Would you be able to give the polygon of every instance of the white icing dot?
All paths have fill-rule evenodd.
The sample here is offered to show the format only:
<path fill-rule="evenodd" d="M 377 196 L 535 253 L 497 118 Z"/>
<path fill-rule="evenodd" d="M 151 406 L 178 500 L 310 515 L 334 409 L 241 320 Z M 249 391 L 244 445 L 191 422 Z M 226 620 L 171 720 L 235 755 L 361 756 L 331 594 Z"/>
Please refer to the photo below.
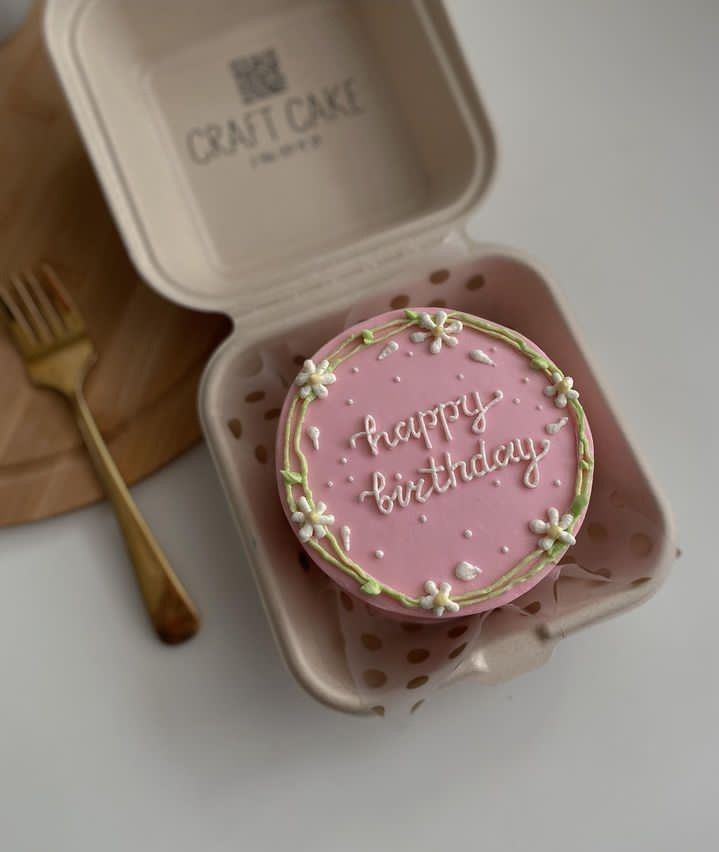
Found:
<path fill-rule="evenodd" d="M 500 548 L 500 552 L 504 554 L 505 554 L 509 553 L 509 547 L 505 545 Z"/>
<path fill-rule="evenodd" d="M 518 405 L 519 405 L 521 401 L 519 397 L 515 397 L 513 400 L 513 404 Z"/>
<path fill-rule="evenodd" d="M 410 358 L 414 357 L 414 351 L 410 350 L 405 353 L 407 357 L 411 357 Z"/>
<path fill-rule="evenodd" d="M 529 377 L 525 376 L 521 380 L 523 384 L 528 384 L 530 380 Z"/>
<path fill-rule="evenodd" d="M 334 484 L 334 482 L 330 480 L 325 483 L 327 488 L 332 488 Z"/>
<path fill-rule="evenodd" d="M 482 573 L 481 568 L 466 561 L 462 561 L 455 566 L 454 574 L 457 578 L 464 581 L 472 581 L 478 574 Z"/>
<path fill-rule="evenodd" d="M 359 367 L 355 366 L 354 365 L 351 369 L 351 373 L 355 374 L 359 373 Z"/>
<path fill-rule="evenodd" d="M 384 556 L 384 551 L 383 551 L 379 549 L 374 552 L 374 557 L 378 559 L 382 559 Z"/>
<path fill-rule="evenodd" d="M 426 514 L 421 514 L 418 519 L 421 524 L 427 523 L 428 519 L 428 518 Z"/>
<path fill-rule="evenodd" d="M 401 381 L 401 377 L 399 376 L 394 376 L 393 378 L 393 382 L 396 383 L 400 383 Z"/>
<path fill-rule="evenodd" d="M 498 487 L 501 485 L 501 481 L 498 479 L 494 479 L 496 480 L 493 480 L 492 484 L 494 487 Z"/>
<path fill-rule="evenodd" d="M 536 410 L 538 411 L 542 411 L 543 409 L 542 405 L 541 404 L 537 404 L 535 407 Z"/>
<path fill-rule="evenodd" d="M 464 375 L 464 374 L 460 372 L 456 376 L 458 380 L 463 380 L 465 376 Z"/>
<path fill-rule="evenodd" d="M 353 475 L 349 475 L 346 477 L 346 481 L 349 483 L 351 483 L 355 481 L 355 479 Z"/>
<path fill-rule="evenodd" d="M 471 538 L 473 534 L 471 529 L 465 529 L 462 534 L 465 539 L 467 539 Z"/>
<path fill-rule="evenodd" d="M 354 399 L 350 399 L 352 398 L 346 400 L 346 405 L 351 406 L 353 406 L 355 403 Z"/>
<path fill-rule="evenodd" d="M 347 464 L 349 460 L 348 458 L 343 456 L 339 459 L 339 463 L 343 465 Z"/>
<path fill-rule="evenodd" d="M 561 481 L 560 479 L 556 479 L 553 481 L 553 485 L 556 487 L 562 486 L 561 485 Z"/>
<path fill-rule="evenodd" d="M 310 426 L 307 430 L 307 434 L 311 441 L 314 449 L 318 451 L 319 447 L 320 431 L 316 426 Z"/>
<path fill-rule="evenodd" d="M 489 349 L 490 352 L 496 352 L 496 347 L 494 346 L 490 346 Z"/>
<path fill-rule="evenodd" d="M 400 473 L 398 472 L 394 474 L 394 477 L 395 481 L 400 481 L 403 479 L 403 475 Z"/>
<path fill-rule="evenodd" d="M 469 358 L 474 361 L 482 364 L 492 366 L 496 366 L 494 361 L 485 352 L 480 349 L 476 349 L 469 352 Z"/>
<path fill-rule="evenodd" d="M 392 340 L 381 350 L 377 357 L 378 360 L 383 360 L 391 355 L 399 349 L 399 342 Z"/>

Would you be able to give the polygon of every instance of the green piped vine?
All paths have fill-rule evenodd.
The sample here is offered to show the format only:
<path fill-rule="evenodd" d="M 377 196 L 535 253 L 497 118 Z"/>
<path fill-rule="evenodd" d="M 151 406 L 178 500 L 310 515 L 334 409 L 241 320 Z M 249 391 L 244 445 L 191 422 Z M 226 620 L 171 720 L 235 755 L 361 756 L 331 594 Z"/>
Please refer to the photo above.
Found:
<path fill-rule="evenodd" d="M 309 466 L 301 448 L 302 428 L 309 407 L 316 398 L 312 394 L 302 400 L 297 393 L 290 406 L 285 426 L 282 476 L 284 481 L 287 504 L 291 513 L 297 510 L 295 491 L 298 487 L 313 508 L 315 504 L 309 480 Z M 571 545 L 557 541 L 549 551 L 534 549 L 492 584 L 452 597 L 460 607 L 467 607 L 499 596 L 541 573 L 547 565 L 558 562 Z M 356 581 L 361 591 L 369 596 L 385 595 L 408 608 L 420 607 L 420 597 L 413 597 L 380 582 L 349 557 L 329 527 L 323 539 L 310 538 L 306 543 L 326 561 Z M 327 358 L 330 372 L 363 349 L 381 344 L 400 333 L 419 323 L 419 313 L 405 309 L 403 317 L 375 327 L 360 330 L 347 337 Z M 577 471 L 574 497 L 568 511 L 574 518 L 567 531 L 573 532 L 579 516 L 588 503 L 592 484 L 594 461 L 589 449 L 584 411 L 578 400 L 572 399 L 567 404 L 573 411 L 576 423 L 577 451 Z M 531 348 L 524 338 L 508 329 L 464 313 L 448 311 L 448 319 L 459 319 L 464 326 L 506 343 L 526 356 L 532 368 L 541 371 L 550 379 L 555 372 L 565 375 L 553 362 Z"/>

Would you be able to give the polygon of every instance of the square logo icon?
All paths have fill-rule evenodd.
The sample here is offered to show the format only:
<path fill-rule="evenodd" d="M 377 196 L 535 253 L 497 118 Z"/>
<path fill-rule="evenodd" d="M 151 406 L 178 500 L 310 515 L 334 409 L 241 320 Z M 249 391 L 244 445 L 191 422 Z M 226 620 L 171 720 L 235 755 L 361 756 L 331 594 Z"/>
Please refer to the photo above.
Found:
<path fill-rule="evenodd" d="M 242 99 L 245 104 L 249 105 L 283 92 L 287 87 L 286 78 L 281 69 L 278 56 L 274 49 L 268 49 L 261 52 L 234 59 L 229 64 L 232 73 Z"/>

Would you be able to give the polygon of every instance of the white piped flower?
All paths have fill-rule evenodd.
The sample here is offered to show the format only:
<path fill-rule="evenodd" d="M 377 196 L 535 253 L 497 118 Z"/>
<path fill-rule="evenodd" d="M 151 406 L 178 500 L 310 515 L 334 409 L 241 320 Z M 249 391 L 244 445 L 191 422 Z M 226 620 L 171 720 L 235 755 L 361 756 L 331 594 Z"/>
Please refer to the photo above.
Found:
<path fill-rule="evenodd" d="M 313 360 L 309 359 L 305 361 L 302 369 L 296 378 L 295 383 L 300 387 L 299 396 L 304 399 L 312 394 L 319 399 L 325 399 L 328 395 L 328 391 L 326 386 L 332 384 L 336 381 L 336 376 L 329 370 L 329 361 L 325 359 L 317 365 Z"/>
<path fill-rule="evenodd" d="M 565 408 L 569 400 L 575 400 L 579 398 L 579 392 L 573 388 L 574 381 L 571 376 L 564 376 L 558 371 L 554 371 L 551 376 L 552 384 L 548 385 L 544 388 L 544 394 L 549 397 L 553 397 L 556 406 L 560 408 Z"/>
<path fill-rule="evenodd" d="M 552 507 L 547 510 L 548 521 L 538 520 L 529 521 L 529 527 L 532 532 L 543 536 L 538 541 L 538 546 L 545 551 L 549 551 L 557 541 L 573 546 L 576 542 L 574 537 L 568 530 L 574 520 L 574 515 L 567 513 L 560 518 L 559 512 L 556 508 Z"/>
<path fill-rule="evenodd" d="M 298 510 L 293 513 L 291 518 L 294 523 L 302 525 L 299 531 L 299 539 L 304 543 L 314 536 L 319 539 L 323 538 L 327 535 L 326 525 L 334 523 L 335 519 L 333 515 L 325 514 L 327 507 L 324 502 L 320 502 L 313 508 L 305 496 L 301 496 L 298 501 Z"/>
<path fill-rule="evenodd" d="M 435 616 L 442 616 L 446 610 L 453 613 L 458 611 L 460 607 L 456 602 L 450 599 L 451 585 L 446 582 L 441 583 L 439 587 L 434 581 L 428 580 L 424 585 L 424 589 L 427 594 L 420 599 L 420 603 L 421 607 L 428 610 L 432 609 Z"/>
<path fill-rule="evenodd" d="M 419 326 L 427 331 L 415 331 L 409 336 L 413 343 L 420 343 L 431 338 L 430 350 L 431 354 L 437 354 L 441 351 L 443 342 L 452 347 L 457 345 L 458 341 L 457 337 L 453 336 L 462 330 L 463 326 L 459 320 L 454 320 L 446 325 L 448 314 L 444 311 L 439 311 L 432 317 L 426 312 L 419 315 Z"/>

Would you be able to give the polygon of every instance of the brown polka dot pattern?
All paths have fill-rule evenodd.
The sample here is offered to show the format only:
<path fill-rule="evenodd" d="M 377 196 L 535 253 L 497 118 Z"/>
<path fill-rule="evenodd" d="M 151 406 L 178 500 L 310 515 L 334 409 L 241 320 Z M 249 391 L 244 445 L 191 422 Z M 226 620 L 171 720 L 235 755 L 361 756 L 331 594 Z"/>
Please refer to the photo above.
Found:
<path fill-rule="evenodd" d="M 464 650 L 467 646 L 467 642 L 461 644 L 452 650 L 448 655 L 449 659 L 454 659 L 458 657 Z"/>
<path fill-rule="evenodd" d="M 523 608 L 523 611 L 528 614 L 533 615 L 537 614 L 541 609 L 541 604 L 538 600 L 529 604 Z"/>
<path fill-rule="evenodd" d="M 480 275 L 475 275 L 468 279 L 466 283 L 466 288 L 470 291 L 475 291 L 481 289 L 485 284 L 485 280 L 484 276 Z"/>
<path fill-rule="evenodd" d="M 422 630 L 423 625 L 418 623 L 408 622 L 403 622 L 399 625 L 401 629 L 408 633 L 419 632 Z"/>
<path fill-rule="evenodd" d="M 401 309 L 406 307 L 409 305 L 410 299 L 408 295 L 402 294 L 393 298 L 390 303 L 391 308 L 396 309 Z"/>
<path fill-rule="evenodd" d="M 447 634 L 449 638 L 458 638 L 464 634 L 467 631 L 468 627 L 467 625 L 457 625 L 448 630 Z"/>
<path fill-rule="evenodd" d="M 265 391 L 261 390 L 257 390 L 249 393 L 245 396 L 245 401 L 249 403 L 253 403 L 261 401 L 265 398 Z"/>
<path fill-rule="evenodd" d="M 307 359 L 304 355 L 299 354 L 294 356 L 292 360 L 295 365 L 300 367 L 304 365 L 304 364 Z"/>
<path fill-rule="evenodd" d="M 388 680 L 386 673 L 378 669 L 366 669 L 363 673 L 362 677 L 366 686 L 371 689 L 375 689 L 383 687 Z"/>
<path fill-rule="evenodd" d="M 437 299 L 430 302 L 429 305 L 430 307 L 443 308 L 447 307 L 447 302 L 443 299 Z"/>
<path fill-rule="evenodd" d="M 348 612 L 352 611 L 354 607 L 354 603 L 351 597 L 345 592 L 341 590 L 340 595 L 340 601 L 343 608 Z"/>
<path fill-rule="evenodd" d="M 608 531 L 605 525 L 597 522 L 592 522 L 587 525 L 587 533 L 589 538 L 596 542 L 606 541 L 608 538 Z"/>
<path fill-rule="evenodd" d="M 411 708 L 410 713 L 414 713 L 421 707 L 425 700 L 423 699 L 422 699 L 413 704 Z"/>
<path fill-rule="evenodd" d="M 407 654 L 407 661 L 412 664 L 418 664 L 427 660 L 430 655 L 430 651 L 425 648 L 413 648 Z"/>
<path fill-rule="evenodd" d="M 444 283 L 449 280 L 450 274 L 449 270 L 445 269 L 435 270 L 430 276 L 429 279 L 431 283 L 436 285 Z"/>
<path fill-rule="evenodd" d="M 264 419 L 268 421 L 274 420 L 279 418 L 281 412 L 281 408 L 274 408 L 270 409 L 264 413 Z"/>
<path fill-rule="evenodd" d="M 381 638 L 374 634 L 363 633 L 360 638 L 361 643 L 367 650 L 374 651 L 381 649 L 383 644 Z"/>
<path fill-rule="evenodd" d="M 385 708 L 381 705 L 376 705 L 371 708 L 373 713 L 378 716 L 383 717 L 385 714 Z"/>
<path fill-rule="evenodd" d="M 259 445 L 255 447 L 255 456 L 258 462 L 262 464 L 266 464 L 269 456 L 267 448 L 263 445 Z"/>
<path fill-rule="evenodd" d="M 406 689 L 411 690 L 419 688 L 425 684 L 429 681 L 429 677 L 425 675 L 421 675 L 411 679 L 406 685 Z"/>
<path fill-rule="evenodd" d="M 304 572 L 309 572 L 312 563 L 310 558 L 304 550 L 300 550 L 298 554 L 298 560 L 301 567 Z"/>
<path fill-rule="evenodd" d="M 239 439 L 242 435 L 243 430 L 241 421 L 237 418 L 234 418 L 228 421 L 228 427 L 235 439 Z"/>

